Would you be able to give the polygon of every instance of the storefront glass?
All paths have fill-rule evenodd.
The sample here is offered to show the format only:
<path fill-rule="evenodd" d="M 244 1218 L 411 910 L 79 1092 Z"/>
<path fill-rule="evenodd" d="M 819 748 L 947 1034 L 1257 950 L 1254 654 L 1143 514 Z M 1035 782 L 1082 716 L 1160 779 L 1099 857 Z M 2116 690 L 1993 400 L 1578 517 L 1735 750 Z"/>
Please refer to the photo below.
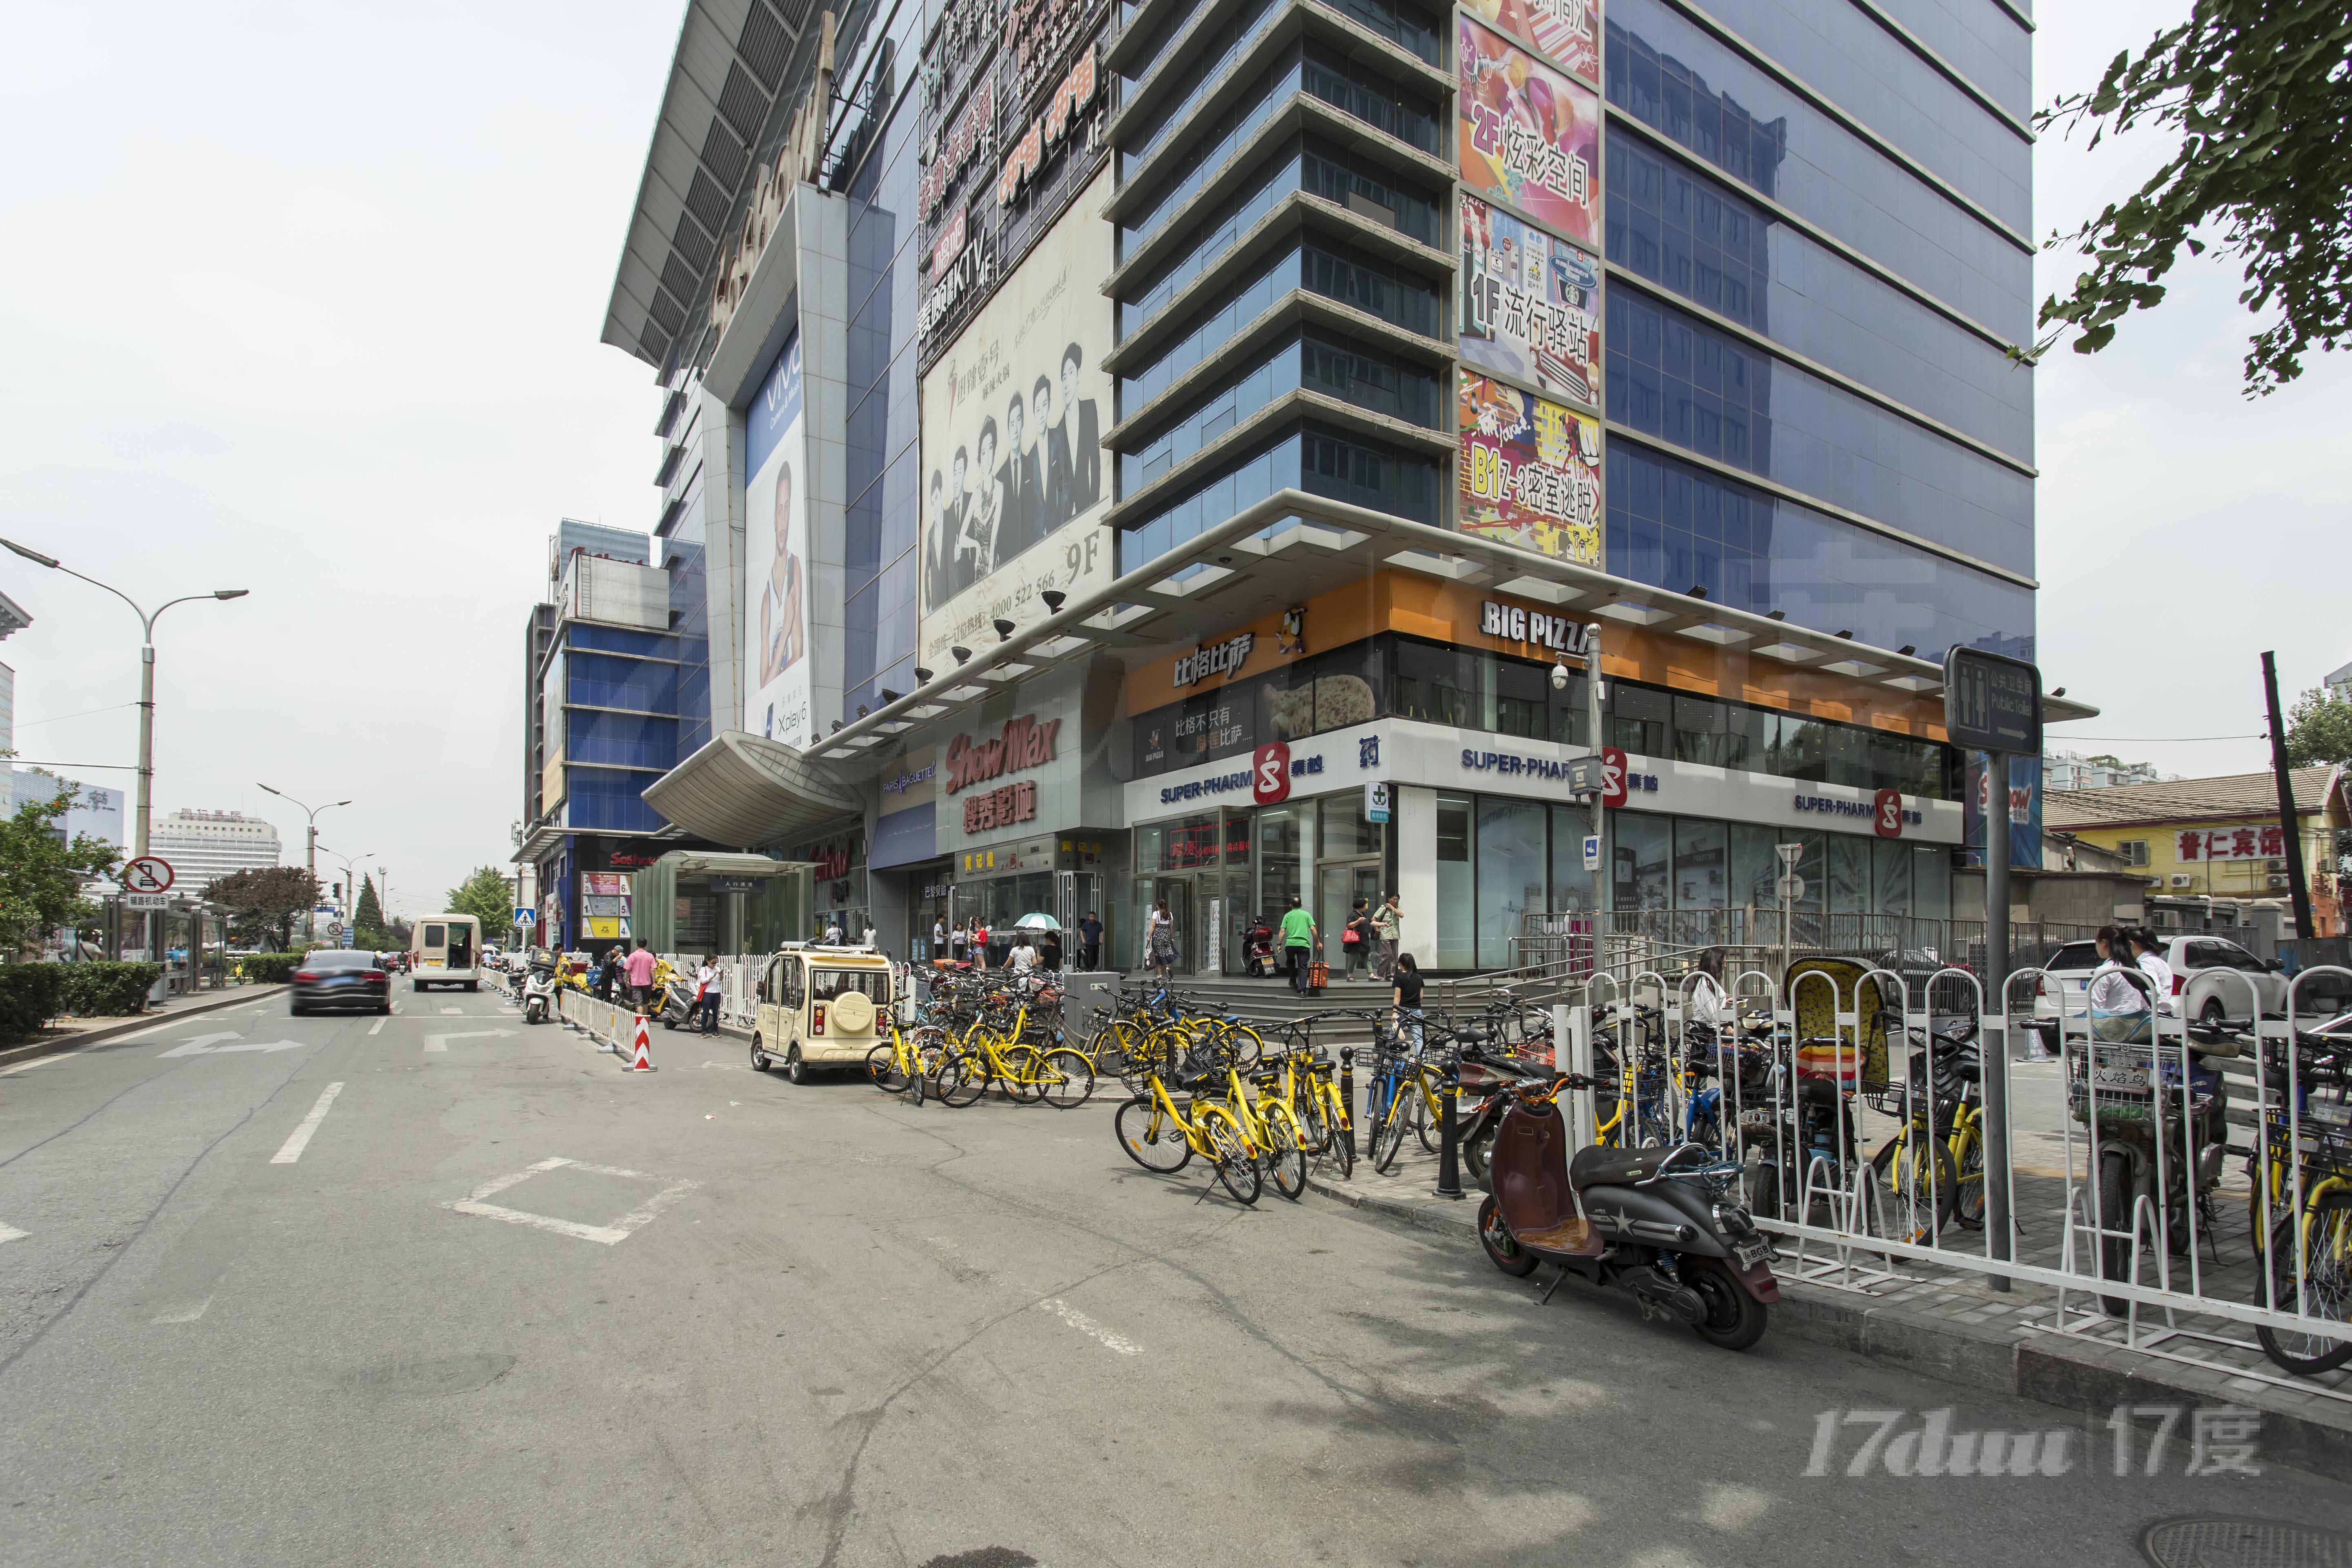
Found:
<path fill-rule="evenodd" d="M 1616 910 L 1661 910 L 1671 908 L 1672 818 L 1621 811 L 1609 823 L 1609 846 L 1612 884 L 1611 907 Z"/>
<path fill-rule="evenodd" d="M 1842 834 L 1828 836 L 1828 911 L 1832 914 L 1855 914 L 1871 912 L 1872 872 L 1872 840 Z"/>
<path fill-rule="evenodd" d="M 1586 808 L 1555 805 L 1551 807 L 1551 847 L 1549 910 L 1555 911 L 1591 911 L 1599 908 L 1594 890 L 1596 874 L 1584 868 L 1582 838 L 1592 830 L 1592 814 Z"/>
<path fill-rule="evenodd" d="M 1473 858 L 1473 796 L 1440 794 L 1436 798 L 1436 968 L 1463 969 L 1475 966 L 1477 932 L 1475 866 Z"/>
<path fill-rule="evenodd" d="M 1476 805 L 1477 922 L 1476 964 L 1488 968 L 1511 967 L 1517 960 L 1511 942 L 1523 932 L 1523 914 L 1545 908 L 1548 877 L 1546 834 L 1549 811 L 1544 804 L 1481 795 Z"/>
<path fill-rule="evenodd" d="M 1719 909 L 1725 906 L 1727 872 L 1727 828 L 1723 823 L 1679 817 L 1675 825 L 1674 900 L 1677 909 Z"/>

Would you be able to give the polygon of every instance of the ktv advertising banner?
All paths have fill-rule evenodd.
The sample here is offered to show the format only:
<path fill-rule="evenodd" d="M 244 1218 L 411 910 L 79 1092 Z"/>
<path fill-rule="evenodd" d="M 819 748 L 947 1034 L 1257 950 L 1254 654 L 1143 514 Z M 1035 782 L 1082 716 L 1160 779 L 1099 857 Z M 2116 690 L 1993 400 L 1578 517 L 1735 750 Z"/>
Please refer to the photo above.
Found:
<path fill-rule="evenodd" d="M 1112 344 L 1112 305 L 1097 285 L 1114 267 L 1111 226 L 1097 215 L 1111 186 L 1106 171 L 1063 216 L 924 377 L 922 392 L 924 479 L 921 664 L 937 671 L 953 668 L 952 647 L 977 648 L 995 640 L 998 618 L 1026 626 L 1045 616 L 1040 594 L 1055 589 L 1075 598 L 1112 581 L 1114 554 L 1108 530 L 1098 521 L 1110 499 L 1111 458 L 1100 443 L 1113 418 L 1112 388 L 1100 362 Z"/>
<path fill-rule="evenodd" d="M 747 415 L 745 485 L 744 727 L 751 732 L 803 750 L 812 739 L 813 692 L 808 642 L 809 533 L 801 339 L 796 332 L 786 345 Z"/>
<path fill-rule="evenodd" d="M 1466 194 L 1460 198 L 1463 306 L 1457 343 L 1464 362 L 1486 371 L 1504 374 L 1589 405 L 1598 406 L 1601 380 L 1601 276 L 1598 263 L 1583 251 Z"/>
<path fill-rule="evenodd" d="M 1598 567 L 1601 563 L 1601 426 L 1591 416 L 1465 370 L 1460 374 L 1460 531 L 1568 562 Z"/>
<path fill-rule="evenodd" d="M 1601 81 L 1599 5 L 1591 0 L 1465 0 L 1465 9 L 1496 28 L 1533 43 L 1549 60 L 1570 72 L 1597 84 Z"/>
<path fill-rule="evenodd" d="M 1600 101 L 1596 92 L 1465 16 L 1459 29 L 1458 139 L 1463 179 L 1469 187 L 1508 203 L 1528 216 L 1597 250 L 1600 244 L 1598 152 Z"/>

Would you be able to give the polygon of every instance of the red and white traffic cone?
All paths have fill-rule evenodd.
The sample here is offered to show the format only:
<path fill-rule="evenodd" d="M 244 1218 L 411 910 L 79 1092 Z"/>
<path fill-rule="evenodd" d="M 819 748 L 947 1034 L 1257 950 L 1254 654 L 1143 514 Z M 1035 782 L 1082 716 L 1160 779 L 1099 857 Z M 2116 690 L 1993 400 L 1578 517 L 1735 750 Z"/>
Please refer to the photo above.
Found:
<path fill-rule="evenodd" d="M 656 1070 L 650 1059 L 648 1022 L 646 1015 L 641 1012 L 635 1014 L 634 1053 L 632 1063 L 626 1071 L 650 1071 Z"/>

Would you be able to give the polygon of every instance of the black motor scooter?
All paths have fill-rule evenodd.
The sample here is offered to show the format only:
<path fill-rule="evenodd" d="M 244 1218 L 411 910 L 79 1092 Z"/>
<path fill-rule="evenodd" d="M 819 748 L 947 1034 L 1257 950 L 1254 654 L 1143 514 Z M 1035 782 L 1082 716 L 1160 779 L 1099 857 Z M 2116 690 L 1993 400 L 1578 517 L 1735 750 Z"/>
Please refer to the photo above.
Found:
<path fill-rule="evenodd" d="M 1591 1089 L 1591 1079 L 1572 1073 L 1512 1089 L 1492 1158 L 1493 1191 L 1478 1210 L 1479 1237 L 1490 1260 L 1507 1274 L 1524 1278 L 1547 1259 L 1599 1284 L 1622 1284 L 1633 1291 L 1643 1315 L 1684 1323 L 1710 1343 L 1734 1350 L 1752 1347 L 1767 1330 L 1769 1305 L 1780 1300 L 1770 1267 L 1774 1247 L 1728 1194 L 1738 1171 L 1699 1144 L 1630 1149 L 1591 1146 L 1569 1153 L 1569 1133 L 1554 1100 L 1560 1089 Z"/>

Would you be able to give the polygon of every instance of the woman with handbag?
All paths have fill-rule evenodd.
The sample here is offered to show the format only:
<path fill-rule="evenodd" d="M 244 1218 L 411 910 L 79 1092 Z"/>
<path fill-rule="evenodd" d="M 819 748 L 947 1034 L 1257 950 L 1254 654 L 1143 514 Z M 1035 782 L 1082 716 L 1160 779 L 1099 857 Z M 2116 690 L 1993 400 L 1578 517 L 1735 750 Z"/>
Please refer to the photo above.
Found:
<path fill-rule="evenodd" d="M 1367 964 L 1371 942 L 1371 929 L 1365 899 L 1358 898 L 1354 901 L 1349 916 L 1342 929 L 1341 942 L 1345 963 L 1345 979 L 1351 983 L 1359 980 L 1359 970 Z"/>

